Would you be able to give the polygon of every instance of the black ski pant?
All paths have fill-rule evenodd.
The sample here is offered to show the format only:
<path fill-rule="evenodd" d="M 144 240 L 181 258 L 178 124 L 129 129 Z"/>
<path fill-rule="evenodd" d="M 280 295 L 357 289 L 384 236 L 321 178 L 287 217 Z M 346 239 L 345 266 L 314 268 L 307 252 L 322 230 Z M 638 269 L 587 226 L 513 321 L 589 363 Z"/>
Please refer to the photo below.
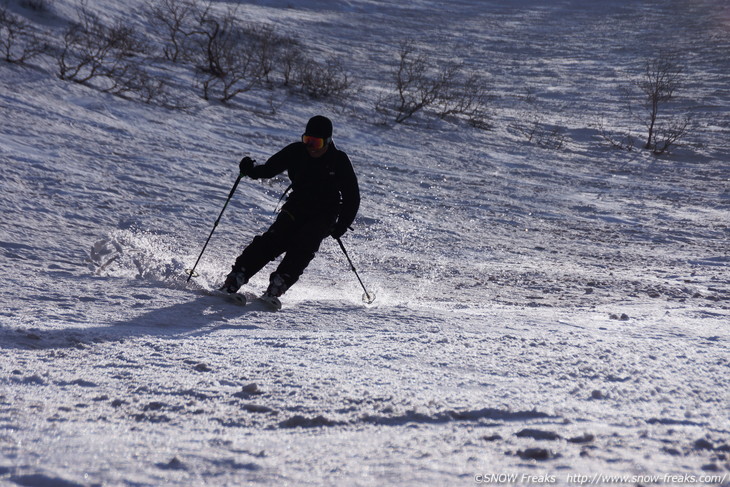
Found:
<path fill-rule="evenodd" d="M 243 269 L 248 280 L 257 273 L 267 264 L 283 254 L 283 259 L 271 276 L 278 275 L 284 280 L 286 290 L 298 280 L 319 249 L 322 240 L 329 235 L 336 220 L 336 216 L 332 215 L 295 216 L 284 208 L 269 229 L 261 235 L 255 237 L 236 260 L 233 269 L 239 271 Z"/>

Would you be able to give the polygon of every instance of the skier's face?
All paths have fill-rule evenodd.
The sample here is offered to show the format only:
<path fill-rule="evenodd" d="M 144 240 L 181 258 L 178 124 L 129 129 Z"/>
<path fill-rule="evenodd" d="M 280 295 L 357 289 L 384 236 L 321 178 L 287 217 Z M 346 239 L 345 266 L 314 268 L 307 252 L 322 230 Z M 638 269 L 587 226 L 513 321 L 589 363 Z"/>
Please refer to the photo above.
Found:
<path fill-rule="evenodd" d="M 329 146 L 329 139 L 328 139 L 306 135 L 302 135 L 302 141 L 305 145 L 308 153 L 312 158 L 316 158 L 320 157 L 325 154 Z"/>

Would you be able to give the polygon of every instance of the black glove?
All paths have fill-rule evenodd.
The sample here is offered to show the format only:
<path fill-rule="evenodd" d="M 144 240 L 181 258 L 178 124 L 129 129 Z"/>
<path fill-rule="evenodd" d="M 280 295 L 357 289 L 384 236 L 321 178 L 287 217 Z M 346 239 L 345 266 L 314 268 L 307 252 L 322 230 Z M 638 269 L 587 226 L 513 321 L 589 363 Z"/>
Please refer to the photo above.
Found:
<path fill-rule="evenodd" d="M 336 224 L 335 224 L 330 234 L 334 239 L 338 239 L 342 237 L 346 232 L 348 228 L 346 225 L 343 225 L 339 223 L 338 223 Z"/>
<path fill-rule="evenodd" d="M 247 156 L 242 158 L 239 164 L 240 174 L 243 176 L 247 176 L 253 168 L 255 161 Z"/>

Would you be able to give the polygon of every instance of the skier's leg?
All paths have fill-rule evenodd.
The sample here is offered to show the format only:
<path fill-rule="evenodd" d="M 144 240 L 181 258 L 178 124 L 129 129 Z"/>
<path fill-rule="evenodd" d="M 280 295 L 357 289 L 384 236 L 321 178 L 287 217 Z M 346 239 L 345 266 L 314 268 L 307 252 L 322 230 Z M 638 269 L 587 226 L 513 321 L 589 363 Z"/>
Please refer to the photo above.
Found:
<path fill-rule="evenodd" d="M 263 268 L 266 264 L 275 259 L 285 251 L 287 244 L 292 238 L 294 231 L 293 220 L 289 214 L 282 212 L 268 230 L 263 234 L 255 237 L 236 260 L 233 266 L 232 272 L 243 272 L 246 278 L 246 282 Z"/>
<path fill-rule="evenodd" d="M 300 277 L 317 252 L 323 239 L 328 236 L 333 222 L 329 219 L 310 220 L 299 226 L 294 234 L 290 243 L 287 247 L 284 257 L 275 271 L 270 275 L 270 284 L 266 294 L 278 297 L 288 290 Z"/>

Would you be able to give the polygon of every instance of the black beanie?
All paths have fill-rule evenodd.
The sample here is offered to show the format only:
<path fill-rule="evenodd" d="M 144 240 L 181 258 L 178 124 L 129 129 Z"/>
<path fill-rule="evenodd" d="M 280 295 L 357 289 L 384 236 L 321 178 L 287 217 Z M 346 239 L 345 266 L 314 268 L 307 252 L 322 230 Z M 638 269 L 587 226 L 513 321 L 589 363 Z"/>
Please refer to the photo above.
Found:
<path fill-rule="evenodd" d="M 305 135 L 324 138 L 329 138 L 332 136 L 333 130 L 332 122 L 326 117 L 319 115 L 313 117 L 308 121 L 305 132 Z"/>

